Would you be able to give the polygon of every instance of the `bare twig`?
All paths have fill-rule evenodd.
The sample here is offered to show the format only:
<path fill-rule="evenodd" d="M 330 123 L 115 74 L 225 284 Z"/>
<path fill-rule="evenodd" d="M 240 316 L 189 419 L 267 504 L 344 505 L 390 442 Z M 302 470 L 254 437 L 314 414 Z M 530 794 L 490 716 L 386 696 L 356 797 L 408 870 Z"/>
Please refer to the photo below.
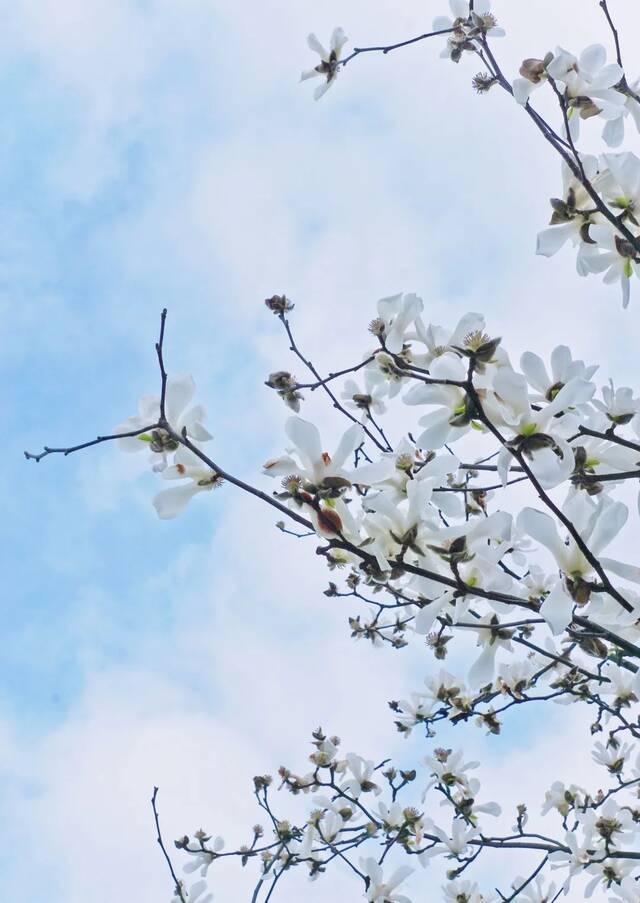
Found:
<path fill-rule="evenodd" d="M 182 903 L 188 903 L 184 895 L 181 883 L 178 879 L 171 861 L 163 841 L 160 827 L 159 816 L 156 802 L 159 788 L 154 786 L 153 794 L 151 800 L 152 807 L 157 835 L 156 839 L 166 861 L 175 886 L 175 891 L 176 895 Z"/>

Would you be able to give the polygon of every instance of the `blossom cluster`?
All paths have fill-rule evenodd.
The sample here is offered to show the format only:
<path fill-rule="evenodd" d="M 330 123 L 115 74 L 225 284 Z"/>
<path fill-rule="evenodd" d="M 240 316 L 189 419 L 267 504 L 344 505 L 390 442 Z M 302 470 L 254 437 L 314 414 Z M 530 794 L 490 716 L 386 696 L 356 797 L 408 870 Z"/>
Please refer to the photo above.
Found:
<path fill-rule="evenodd" d="M 622 551 L 630 509 L 637 519 L 637 503 L 629 505 L 629 489 L 640 477 L 640 401 L 631 388 L 600 381 L 597 366 L 575 358 L 568 346 L 558 345 L 547 360 L 527 350 L 514 365 L 501 339 L 488 331 L 482 315 L 470 312 L 449 328 L 426 322 L 423 301 L 413 293 L 380 299 L 360 362 L 328 377 L 304 384 L 283 368 L 265 381 L 294 413 L 285 423 L 285 453 L 264 463 L 264 476 L 281 482 L 271 496 L 259 491 L 285 517 L 305 526 L 332 575 L 325 595 L 365 607 L 348 618 L 353 638 L 400 650 L 411 641 L 422 643 L 438 660 L 455 659 L 451 668 L 428 673 L 423 688 L 389 703 L 398 731 L 407 738 L 417 727 L 433 738 L 440 724 L 472 723 L 496 735 L 511 708 L 542 700 L 592 707 L 593 760 L 603 767 L 613 786 L 606 792 L 551 787 L 543 808 L 562 815 L 563 835 L 548 841 L 548 866 L 561 872 L 560 887 L 569 887 L 576 874 L 589 877 L 587 892 L 601 886 L 628 900 L 637 875 L 630 851 L 640 817 L 632 802 L 640 775 L 637 751 L 640 641 L 640 568 L 624 555 L 604 555 L 614 542 Z M 181 843 L 203 870 L 223 855 L 258 858 L 271 879 L 303 862 L 316 879 L 341 849 L 341 857 L 369 842 L 390 843 L 424 865 L 439 853 L 457 860 L 443 899 L 488 900 L 462 873 L 487 846 L 497 851 L 506 841 L 487 842 L 477 824 L 500 811 L 496 802 L 478 802 L 480 787 L 460 755 L 440 750 L 418 768 L 390 771 L 356 755 L 339 756 L 339 740 L 317 733 L 312 771 L 298 776 L 283 768 L 281 784 L 294 793 L 314 793 L 315 808 L 303 827 L 281 821 L 268 843 L 256 829 L 252 843 L 228 854 L 196 837 Z M 217 485 L 224 477 L 202 448 L 210 439 L 202 406 L 193 406 L 193 380 L 167 379 L 163 398 L 143 398 L 138 414 L 117 428 L 123 450 L 148 448 L 155 473 L 180 484 L 159 494 L 153 502 L 160 517 L 176 517 L 194 496 Z M 379 856 L 360 856 L 358 865 L 368 901 L 409 901 L 395 888 L 410 877 L 406 863 L 388 873 Z M 323 389 L 350 424 L 330 452 L 316 425 L 302 417 L 306 389 Z M 414 783 L 426 764 L 426 790 L 437 789 L 453 809 L 451 825 L 439 823 L 423 797 L 400 809 L 396 799 L 399 789 Z M 293 306 L 284 295 L 265 302 L 292 337 L 288 316 Z M 386 781 L 392 796 L 359 822 L 362 795 L 381 795 Z M 385 419 L 398 405 L 405 411 L 402 436 L 393 437 Z M 522 899 L 536 900 L 533 878 L 523 886 Z M 520 812 L 517 834 L 527 846 L 526 817 Z M 263 809 L 269 784 L 264 779 L 256 788 Z M 196 883 L 193 900 L 207 892 L 206 884 Z"/>
<path fill-rule="evenodd" d="M 339 737 L 328 737 L 320 728 L 313 732 L 309 771 L 298 774 L 285 767 L 279 769 L 280 789 L 311 798 L 305 818 L 297 823 L 276 816 L 271 798 L 272 776 L 261 775 L 254 777 L 254 792 L 260 808 L 268 815 L 269 829 L 254 825 L 250 842 L 223 853 L 224 843 L 201 830 L 174 842 L 190 858 L 184 870 L 200 874 L 186 899 L 204 901 L 210 867 L 223 856 L 237 857 L 245 864 L 254 859 L 258 864 L 260 880 L 270 894 L 281 877 L 294 868 L 302 868 L 312 881 L 320 879 L 338 855 L 362 881 L 363 897 L 370 903 L 415 903 L 416 870 L 432 871 L 439 860 L 448 863 L 440 899 L 454 903 L 490 903 L 507 897 L 527 903 L 547 903 L 570 890 L 579 874 L 587 900 L 597 891 L 610 892 L 610 903 L 638 900 L 635 848 L 640 834 L 640 760 L 630 761 L 627 743 L 595 744 L 594 758 L 615 781 L 610 790 L 590 792 L 581 787 L 554 782 L 545 795 L 539 816 L 554 815 L 558 830 L 551 836 L 546 822 L 541 828 L 524 803 L 515 806 L 514 824 L 504 833 L 491 825 L 502 813 L 498 802 L 477 800 L 483 796 L 480 780 L 473 775 L 480 763 L 467 760 L 462 751 L 436 747 L 420 761 L 418 768 L 403 771 L 385 761 L 379 764 L 353 753 L 341 754 Z M 536 867 L 527 877 L 517 873 L 499 896 L 483 888 L 465 873 L 480 857 L 493 856 L 498 875 L 508 872 L 501 858 L 514 849 L 544 851 L 547 873 Z"/>
<path fill-rule="evenodd" d="M 532 57 L 524 60 L 515 79 L 508 80 L 489 48 L 489 41 L 505 35 L 504 29 L 499 26 L 488 1 L 450 0 L 451 16 L 438 16 L 433 23 L 434 32 L 388 47 L 358 48 L 347 58 L 340 59 L 347 39 L 340 27 L 333 32 L 329 50 L 325 50 L 313 33 L 308 40 L 310 48 L 320 55 L 320 64 L 302 74 L 302 79 L 320 76 L 323 80 L 315 93 L 316 99 L 322 96 L 333 83 L 348 61 L 366 51 L 389 51 L 428 37 L 446 35 L 446 44 L 440 55 L 457 63 L 465 56 L 481 59 L 490 71 L 476 74 L 473 84 L 478 93 L 484 94 L 497 85 L 510 93 L 517 103 L 527 108 L 543 135 L 563 158 L 563 196 L 552 198 L 551 227 L 538 235 L 537 253 L 550 256 L 569 240 L 578 247 L 577 270 L 581 276 L 603 273 L 606 284 L 620 282 L 624 307 L 629 303 L 631 279 L 640 275 L 640 160 L 633 152 L 603 154 L 599 158 L 582 152 L 578 147 L 582 121 L 594 119 L 603 123 L 602 138 L 609 148 L 620 148 L 625 138 L 625 125 L 630 119 L 640 132 L 640 79 L 629 80 L 623 68 L 618 47 L 618 60 L 608 61 L 606 48 L 600 43 L 589 45 L 577 57 L 559 45 L 542 58 Z M 552 91 L 559 104 L 560 125 L 550 126 L 531 105 L 532 94 L 540 88 Z"/>

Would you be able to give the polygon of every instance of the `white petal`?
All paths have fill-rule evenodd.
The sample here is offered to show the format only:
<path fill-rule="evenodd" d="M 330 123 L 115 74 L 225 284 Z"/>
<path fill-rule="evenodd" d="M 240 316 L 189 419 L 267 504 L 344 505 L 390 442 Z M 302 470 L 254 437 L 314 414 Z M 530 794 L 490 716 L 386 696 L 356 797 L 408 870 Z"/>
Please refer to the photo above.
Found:
<path fill-rule="evenodd" d="M 476 662 L 472 666 L 468 675 L 468 683 L 471 688 L 477 689 L 493 682 L 495 667 L 495 657 L 499 647 L 498 644 L 485 646 Z"/>
<path fill-rule="evenodd" d="M 314 99 L 319 100 L 326 93 L 336 80 L 334 75 L 334 77 L 330 79 L 323 82 L 315 88 L 314 93 Z"/>
<path fill-rule="evenodd" d="M 609 147 L 619 147 L 622 143 L 624 139 L 624 118 L 620 116 L 615 119 L 607 121 L 603 130 L 602 135 L 603 139 Z"/>
<path fill-rule="evenodd" d="M 361 443 L 364 436 L 364 431 L 361 425 L 355 424 L 345 431 L 341 439 L 338 446 L 331 459 L 332 469 L 338 470 L 342 468 L 347 460 Z"/>
<path fill-rule="evenodd" d="M 495 375 L 493 384 L 494 390 L 507 405 L 518 415 L 525 416 L 529 414 L 531 410 L 529 402 L 527 383 L 525 377 L 521 374 L 516 373 L 508 367 L 502 367 L 497 370 Z"/>
<path fill-rule="evenodd" d="M 555 79 L 563 79 L 567 73 L 577 62 L 576 58 L 562 48 L 557 47 L 553 55 L 553 60 L 548 64 L 547 69 L 548 73 Z"/>
<path fill-rule="evenodd" d="M 606 506 L 598 512 L 598 516 L 595 520 L 593 529 L 589 538 L 589 548 L 597 556 L 616 537 L 626 523 L 628 516 L 628 509 L 623 503 L 618 501 Z"/>
<path fill-rule="evenodd" d="M 331 49 L 335 52 L 337 57 L 339 57 L 343 46 L 347 43 L 348 39 L 341 27 L 336 27 L 333 32 L 331 39 Z"/>
<path fill-rule="evenodd" d="M 413 873 L 414 869 L 408 866 L 401 866 L 392 873 L 385 883 L 387 887 L 391 890 L 395 889 L 400 883 Z"/>
<path fill-rule="evenodd" d="M 285 431 L 287 435 L 295 445 L 300 454 L 301 458 L 307 467 L 311 470 L 321 461 L 322 451 L 321 441 L 319 431 L 315 425 L 299 417 L 291 417 L 286 422 L 285 427 Z"/>
<path fill-rule="evenodd" d="M 180 416 L 192 399 L 195 394 L 196 387 L 192 376 L 188 375 L 179 377 L 169 378 L 167 382 L 165 407 L 167 419 L 171 425 L 177 426 Z"/>
<path fill-rule="evenodd" d="M 420 424 L 426 427 L 417 439 L 417 445 L 426 450 L 436 450 L 442 447 L 450 438 L 455 429 L 449 423 L 449 411 L 445 409 L 446 410 L 436 411 L 420 419 Z M 463 431 L 459 430 L 459 434 L 462 435 Z"/>
<path fill-rule="evenodd" d="M 392 459 L 381 459 L 380 461 L 369 464 L 363 464 L 351 472 L 350 478 L 352 482 L 370 486 L 388 478 L 395 470 L 395 466 Z"/>
<path fill-rule="evenodd" d="M 508 479 L 510 467 L 513 459 L 513 456 L 509 449 L 503 446 L 500 451 L 496 463 L 498 476 L 504 486 L 506 486 Z"/>
<path fill-rule="evenodd" d="M 574 233 L 575 228 L 571 222 L 559 225 L 549 227 L 539 232 L 537 236 L 536 254 L 543 256 L 550 257 L 556 254 L 560 249 Z"/>
<path fill-rule="evenodd" d="M 640 161 L 636 155 L 629 152 L 624 153 L 608 154 L 602 156 L 613 177 L 625 194 L 633 198 L 640 195 Z"/>
<path fill-rule="evenodd" d="M 640 584 L 640 567 L 628 564 L 604 557 L 599 559 L 605 570 L 610 571 L 618 576 L 631 582 Z"/>
<path fill-rule="evenodd" d="M 544 448 L 535 452 L 530 466 L 532 471 L 544 489 L 552 489 L 566 481 L 574 469 L 574 455 L 572 449 L 565 440 L 559 437 L 554 438 L 562 453 L 560 456 L 550 448 Z"/>
<path fill-rule="evenodd" d="M 149 447 L 149 443 L 137 437 L 124 437 L 117 440 L 117 444 L 120 450 L 127 453 L 138 452 L 145 448 Z M 135 416 L 127 419 L 113 429 L 114 434 L 130 432 L 134 431 L 143 427 L 148 424 L 142 422 L 140 417 Z"/>
<path fill-rule="evenodd" d="M 521 357 L 520 362 L 520 366 L 530 385 L 542 394 L 546 394 L 551 384 L 545 365 L 540 357 L 532 352 L 526 350 Z"/>
<path fill-rule="evenodd" d="M 589 75 L 592 75 L 602 69 L 606 63 L 606 48 L 601 44 L 592 44 L 585 48 L 580 55 L 579 60 L 579 68 Z"/>
<path fill-rule="evenodd" d="M 329 55 L 325 48 L 320 42 L 314 33 L 309 34 L 307 39 L 307 43 L 310 49 L 319 54 L 321 58 L 325 61 L 329 59 Z"/>
<path fill-rule="evenodd" d="M 297 462 L 292 458 L 287 455 L 277 459 L 269 459 L 263 466 L 263 473 L 272 476 L 286 476 L 297 472 L 298 468 Z"/>
<path fill-rule="evenodd" d="M 523 78 L 516 78 L 513 82 L 512 86 L 513 90 L 513 95 L 516 102 L 524 106 L 527 102 L 535 86 L 529 79 Z"/>
<path fill-rule="evenodd" d="M 562 387 L 553 400 L 543 411 L 543 416 L 538 419 L 539 424 L 547 424 L 551 417 L 567 408 L 577 404 L 583 404 L 590 401 L 595 391 L 595 385 L 587 380 L 577 379 L 573 379 L 568 382 Z"/>
<path fill-rule="evenodd" d="M 163 491 L 156 495 L 153 500 L 153 504 L 160 519 L 171 519 L 176 517 L 184 511 L 191 498 L 201 490 L 195 483 L 192 482 L 183 486 L 174 487 Z"/>
<path fill-rule="evenodd" d="M 552 553 L 559 565 L 563 560 L 564 545 L 558 534 L 554 521 L 549 515 L 532 508 L 526 507 L 518 514 L 517 523 L 518 529 L 527 534 L 537 542 L 544 546 Z"/>
<path fill-rule="evenodd" d="M 450 8 L 455 19 L 456 18 L 467 18 L 469 15 L 469 4 L 468 0 L 450 0 Z"/>
<path fill-rule="evenodd" d="M 622 68 L 616 63 L 612 63 L 603 67 L 592 79 L 592 85 L 593 89 L 600 91 L 612 88 L 619 83 L 624 74 Z M 624 103 L 624 98 L 621 93 L 619 103 Z"/>
<path fill-rule="evenodd" d="M 308 79 L 320 77 L 324 73 L 319 72 L 317 69 L 313 68 L 311 69 L 305 70 L 301 72 L 300 79 L 301 82 Z"/>
<path fill-rule="evenodd" d="M 540 613 L 545 619 L 549 625 L 554 635 L 558 635 L 562 633 L 571 621 L 573 608 L 573 602 L 565 591 L 561 582 L 558 582 L 541 606 Z"/>
<path fill-rule="evenodd" d="M 461 318 L 449 340 L 448 344 L 452 346 L 460 345 L 467 334 L 475 332 L 484 332 L 485 328 L 485 318 L 481 314 L 473 312 L 469 312 Z"/>

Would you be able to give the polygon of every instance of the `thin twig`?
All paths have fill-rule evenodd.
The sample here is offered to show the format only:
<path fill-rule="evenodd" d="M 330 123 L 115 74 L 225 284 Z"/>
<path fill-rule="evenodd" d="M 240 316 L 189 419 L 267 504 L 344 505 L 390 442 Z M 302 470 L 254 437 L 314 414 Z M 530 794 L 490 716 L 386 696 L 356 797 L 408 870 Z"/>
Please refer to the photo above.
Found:
<path fill-rule="evenodd" d="M 156 803 L 157 797 L 159 791 L 159 787 L 154 787 L 153 794 L 151 800 L 157 835 L 157 842 L 163 854 L 175 885 L 175 893 L 183 903 L 187 903 L 186 899 L 183 893 L 182 887 L 180 882 L 176 875 L 173 865 L 163 842 L 159 820 L 159 816 Z"/>
<path fill-rule="evenodd" d="M 164 363 L 164 357 L 163 350 L 167 309 L 164 308 L 161 314 L 161 322 L 159 339 L 155 346 L 161 377 L 160 412 L 160 423 L 164 424 L 166 421 L 166 413 L 165 409 L 166 401 L 167 375 Z"/>
<path fill-rule="evenodd" d="M 340 61 L 340 65 L 344 67 L 354 58 L 364 53 L 379 52 L 385 55 L 397 49 L 405 47 L 422 41 L 429 38 L 454 32 L 455 28 L 448 28 L 434 31 L 417 36 L 394 44 L 356 48 L 352 52 L 349 56 Z"/>
<path fill-rule="evenodd" d="M 27 460 L 33 460 L 37 463 L 49 455 L 58 454 L 65 456 L 81 450 L 95 446 L 102 443 L 124 438 L 130 438 L 142 435 L 150 432 L 158 428 L 159 424 L 155 423 L 133 431 L 126 432 L 97 437 L 97 438 L 74 446 L 54 448 L 45 446 L 43 452 L 36 454 L 24 451 L 24 455 Z"/>

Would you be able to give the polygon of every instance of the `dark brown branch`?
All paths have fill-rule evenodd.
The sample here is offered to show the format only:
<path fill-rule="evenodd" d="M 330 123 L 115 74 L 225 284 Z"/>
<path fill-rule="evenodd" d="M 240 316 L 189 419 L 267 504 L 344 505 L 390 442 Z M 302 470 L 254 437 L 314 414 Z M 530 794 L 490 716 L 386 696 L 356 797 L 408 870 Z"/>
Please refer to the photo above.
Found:
<path fill-rule="evenodd" d="M 291 388 L 294 390 L 308 389 L 313 392 L 318 388 L 338 378 L 351 373 L 355 373 L 375 360 L 376 354 L 372 354 L 357 365 L 334 372 L 329 373 L 329 375 L 323 379 L 319 379 L 312 383 L 297 383 Z"/>
<path fill-rule="evenodd" d="M 130 438 L 142 435 L 158 428 L 160 424 L 157 423 L 129 432 L 100 436 L 93 440 L 73 446 L 69 447 L 54 448 L 45 446 L 43 452 L 36 454 L 25 451 L 24 453 L 26 460 L 33 460 L 38 463 L 44 458 L 52 454 L 59 454 L 66 456 L 75 452 L 89 448 L 105 442 L 113 441 L 122 438 Z"/>
<path fill-rule="evenodd" d="M 166 307 L 161 314 L 161 322 L 159 339 L 155 346 L 161 377 L 160 412 L 160 424 L 166 423 L 166 410 L 165 412 L 166 398 L 167 375 L 164 363 L 164 356 L 163 351 L 165 328 L 167 313 Z"/>
<path fill-rule="evenodd" d="M 315 532 L 312 522 L 285 506 L 272 496 L 256 488 L 225 471 L 214 462 L 199 448 L 189 440 L 184 430 L 182 434 L 175 433 L 172 429 L 168 429 L 170 436 L 191 451 L 216 474 L 223 480 L 262 500 L 296 522 L 310 530 Z"/>
<path fill-rule="evenodd" d="M 582 483 L 600 482 L 621 481 L 640 478 L 640 470 L 622 472 L 601 474 L 581 474 L 578 479 Z"/>
<path fill-rule="evenodd" d="M 572 437 L 569 441 L 573 441 L 581 435 L 587 435 L 596 438 L 602 439 L 622 446 L 640 452 L 640 444 L 627 440 L 613 433 L 613 428 L 604 432 L 600 432 L 583 426 L 579 426 L 579 433 Z"/>
<path fill-rule="evenodd" d="M 619 37 L 618 32 L 615 26 L 609 11 L 607 3 L 607 0 L 600 0 L 599 5 L 604 13 L 613 36 L 615 47 L 617 63 L 621 68 L 623 67 Z"/>
<path fill-rule="evenodd" d="M 157 835 L 157 842 L 163 854 L 175 885 L 175 893 L 183 903 L 187 903 L 186 899 L 183 892 L 181 884 L 176 874 L 170 858 L 163 842 L 159 820 L 159 816 L 156 803 L 157 797 L 159 791 L 159 787 L 154 787 L 153 794 L 151 800 Z"/>
<path fill-rule="evenodd" d="M 452 33 L 455 29 L 449 28 L 426 33 L 394 44 L 356 48 L 352 52 L 349 56 L 340 61 L 340 65 L 344 67 L 354 58 L 364 53 L 379 52 L 385 55 L 397 49 L 405 47 L 422 41 L 432 37 Z"/>

